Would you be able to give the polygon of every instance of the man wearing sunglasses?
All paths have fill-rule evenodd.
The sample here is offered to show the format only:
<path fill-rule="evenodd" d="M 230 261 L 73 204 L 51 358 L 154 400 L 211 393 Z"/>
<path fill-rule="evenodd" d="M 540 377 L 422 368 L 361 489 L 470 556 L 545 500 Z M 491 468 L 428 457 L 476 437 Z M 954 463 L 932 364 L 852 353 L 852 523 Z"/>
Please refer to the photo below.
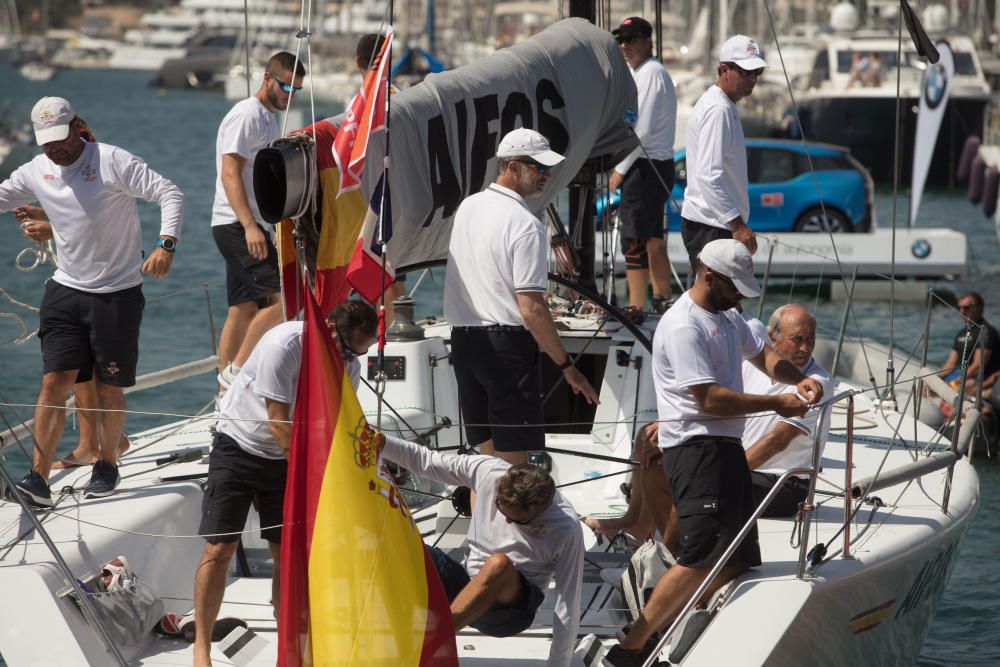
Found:
<path fill-rule="evenodd" d="M 556 582 L 548 667 L 569 667 L 579 625 L 584 549 L 581 524 L 570 503 L 556 490 L 554 481 L 542 468 L 529 464 L 514 465 L 490 456 L 443 454 L 400 439 L 380 434 L 384 457 L 415 474 L 446 484 L 467 486 L 475 492 L 475 503 L 467 536 L 468 551 L 462 563 L 452 559 L 444 550 L 428 547 L 448 598 L 456 631 L 468 626 L 494 638 L 512 636 L 530 628 L 551 581 Z"/>
<path fill-rule="evenodd" d="M 652 371 L 658 410 L 658 444 L 662 452 L 662 464 L 672 493 L 680 544 L 675 553 L 678 562 L 659 580 L 639 617 L 619 646 L 613 647 L 604 660 L 617 667 L 641 666 L 653 647 L 646 642 L 668 627 L 755 510 L 752 480 L 742 442 L 746 414 L 773 411 L 785 418 L 801 417 L 824 396 L 823 384 L 778 354 L 751 330 L 736 307 L 743 299 L 758 296 L 761 288 L 754 275 L 751 253 L 735 239 L 717 239 L 703 247 L 695 284 L 663 315 L 654 334 Z M 705 597 L 761 561 L 755 527 L 741 544 L 708 589 Z M 771 380 L 795 386 L 797 393 L 762 395 L 744 393 L 742 363 L 745 358 Z"/>
<path fill-rule="evenodd" d="M 480 448 L 480 453 L 498 456 L 512 464 L 527 463 L 528 452 L 545 448 L 543 398 L 539 348 L 548 355 L 574 393 L 581 394 L 592 405 L 598 396 L 584 375 L 576 369 L 562 344 L 544 298 L 547 288 L 547 239 L 544 225 L 529 208 L 525 199 L 541 192 L 551 177 L 551 171 L 565 158 L 552 150 L 547 139 L 534 130 L 519 127 L 502 138 L 497 151 L 498 178 L 483 191 L 465 198 L 456 213 L 450 238 L 444 294 L 444 316 L 452 326 L 452 356 L 468 443 Z"/>
<path fill-rule="evenodd" d="M 219 339 L 219 385 L 224 389 L 230 385 L 263 334 L 281 321 L 280 284 L 276 249 L 265 231 L 253 189 L 253 164 L 257 152 L 279 137 L 280 129 L 274 112 L 287 109 L 291 97 L 301 89 L 305 68 L 290 52 L 279 52 L 270 58 L 260 87 L 254 95 L 234 105 L 222 121 L 217 134 L 216 151 L 217 177 L 211 222 L 213 236 L 226 264 L 228 313 Z"/>
<path fill-rule="evenodd" d="M 721 47 L 717 81 L 696 103 L 688 123 L 686 138 L 686 165 L 687 181 L 682 210 L 682 235 L 691 266 L 690 276 L 695 276 L 698 253 L 709 241 L 722 238 L 734 238 L 742 243 L 754 254 L 757 247 L 755 236 L 748 224 L 750 208 L 749 201 L 746 148 L 741 120 L 736 105 L 741 100 L 751 95 L 759 77 L 767 66 L 755 41 L 745 35 L 737 35 L 727 40 Z"/>
<path fill-rule="evenodd" d="M 212 629 L 222 601 L 230 561 L 236 550 L 252 503 L 260 517 L 261 535 L 268 543 L 274 562 L 272 600 L 277 618 L 279 560 L 284 491 L 291 434 L 291 423 L 301 361 L 303 321 L 291 321 L 277 325 L 263 335 L 233 384 L 219 402 L 220 415 L 211 451 L 199 532 L 207 542 L 195 579 L 195 624 L 194 666 L 211 665 L 210 654 Z M 371 307 L 361 301 L 345 301 L 335 308 L 328 321 L 331 334 L 344 359 L 346 369 L 356 390 L 360 380 L 360 364 L 356 357 L 365 353 L 376 338 L 377 316 Z"/>
<path fill-rule="evenodd" d="M 665 206 L 674 182 L 673 146 L 675 131 L 677 103 L 674 85 L 664 66 L 653 55 L 652 26 L 640 17 L 629 17 L 612 32 L 633 76 L 638 94 L 638 114 L 634 129 L 639 145 L 614 167 L 609 176 L 609 191 L 621 190 L 619 213 L 622 226 L 621 241 L 625 260 L 630 306 L 644 311 L 648 284 L 653 281 L 653 309 L 662 313 L 670 296 L 670 265 L 666 250 L 664 218 Z"/>

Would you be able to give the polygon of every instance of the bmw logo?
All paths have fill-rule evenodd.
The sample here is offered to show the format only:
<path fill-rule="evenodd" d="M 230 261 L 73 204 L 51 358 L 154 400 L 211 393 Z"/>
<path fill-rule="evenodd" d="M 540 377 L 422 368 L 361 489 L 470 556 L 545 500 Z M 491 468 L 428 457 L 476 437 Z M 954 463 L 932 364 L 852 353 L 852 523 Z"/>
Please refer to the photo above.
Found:
<path fill-rule="evenodd" d="M 911 246 L 911 252 L 914 257 L 918 259 L 926 259 L 930 254 L 932 250 L 931 244 L 926 239 L 917 239 Z"/>
<path fill-rule="evenodd" d="M 947 75 L 943 66 L 939 63 L 932 66 L 927 70 L 924 83 L 924 97 L 930 109 L 936 108 L 941 102 L 947 89 L 948 84 Z"/>

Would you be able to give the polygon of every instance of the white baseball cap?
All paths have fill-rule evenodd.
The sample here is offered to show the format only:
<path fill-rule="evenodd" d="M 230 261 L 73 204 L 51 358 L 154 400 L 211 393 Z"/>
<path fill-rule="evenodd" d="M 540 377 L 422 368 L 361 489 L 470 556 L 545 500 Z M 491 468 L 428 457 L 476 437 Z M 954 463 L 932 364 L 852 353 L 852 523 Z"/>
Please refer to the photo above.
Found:
<path fill-rule="evenodd" d="M 732 280 L 740 294 L 747 298 L 759 296 L 761 290 L 760 285 L 753 273 L 753 262 L 752 255 L 744 244 L 733 239 L 717 239 L 706 244 L 698 255 L 699 261 L 712 271 Z"/>
<path fill-rule="evenodd" d="M 77 116 L 72 106 L 66 99 L 59 97 L 42 97 L 34 106 L 31 113 L 31 117 L 37 145 L 41 146 L 52 141 L 62 141 L 68 137 L 70 130 L 70 123 Z"/>
<path fill-rule="evenodd" d="M 742 35 L 735 35 L 724 42 L 720 50 L 720 63 L 734 63 L 744 70 L 753 70 L 763 67 L 768 67 L 767 63 L 761 57 L 760 50 L 756 42 L 748 36 Z"/>
<path fill-rule="evenodd" d="M 505 135 L 499 145 L 496 156 L 502 158 L 529 157 L 543 165 L 551 167 L 562 162 L 565 157 L 551 150 L 549 142 L 545 137 L 536 131 L 525 128 L 518 128 Z"/>

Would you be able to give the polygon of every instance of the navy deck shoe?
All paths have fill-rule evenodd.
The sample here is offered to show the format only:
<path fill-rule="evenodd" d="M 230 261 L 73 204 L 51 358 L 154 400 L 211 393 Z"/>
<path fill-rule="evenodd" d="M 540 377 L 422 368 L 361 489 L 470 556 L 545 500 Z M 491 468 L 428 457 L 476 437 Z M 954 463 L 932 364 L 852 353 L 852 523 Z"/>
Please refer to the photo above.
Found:
<path fill-rule="evenodd" d="M 31 471 L 19 482 L 15 484 L 16 488 L 22 493 L 31 504 L 41 507 L 52 507 L 54 504 L 52 498 L 50 489 L 45 479 L 36 471 Z"/>
<path fill-rule="evenodd" d="M 93 498 L 104 497 L 112 495 L 120 482 L 120 476 L 116 465 L 100 460 L 94 464 L 91 478 L 85 489 L 84 498 Z"/>

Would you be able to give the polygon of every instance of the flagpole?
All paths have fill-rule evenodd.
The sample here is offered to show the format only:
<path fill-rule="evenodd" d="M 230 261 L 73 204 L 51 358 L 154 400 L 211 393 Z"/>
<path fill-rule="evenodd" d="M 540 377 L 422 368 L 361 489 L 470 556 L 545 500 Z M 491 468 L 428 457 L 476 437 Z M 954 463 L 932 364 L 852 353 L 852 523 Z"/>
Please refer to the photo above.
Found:
<path fill-rule="evenodd" d="M 381 252 L 382 272 L 380 283 L 381 294 L 378 318 L 378 363 L 376 375 L 377 412 L 376 419 L 376 428 L 381 431 L 383 397 L 385 385 L 384 354 L 386 338 L 385 308 L 387 265 L 387 246 L 384 239 L 384 223 L 387 202 L 391 202 L 387 196 L 389 188 L 390 138 L 391 73 L 392 45 L 391 33 L 387 33 L 388 47 L 384 56 L 388 59 L 384 65 L 386 73 L 385 110 L 385 143 L 386 149 L 383 161 L 383 184 L 379 212 L 378 241 Z M 389 0 L 389 31 L 393 31 L 394 17 L 394 0 Z"/>

